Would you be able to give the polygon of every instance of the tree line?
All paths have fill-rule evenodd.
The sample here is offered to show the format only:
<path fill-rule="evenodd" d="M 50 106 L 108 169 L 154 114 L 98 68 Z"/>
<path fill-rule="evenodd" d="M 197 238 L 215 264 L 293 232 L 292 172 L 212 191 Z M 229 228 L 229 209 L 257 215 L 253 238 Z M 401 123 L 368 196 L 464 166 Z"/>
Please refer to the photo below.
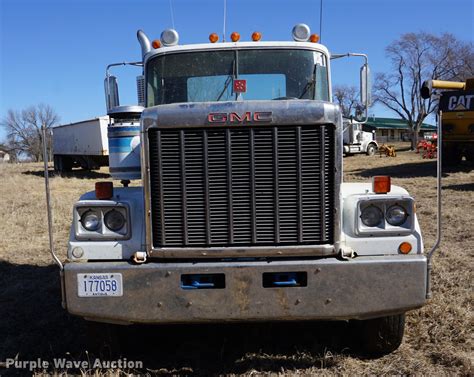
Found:
<path fill-rule="evenodd" d="M 474 46 L 472 42 L 461 41 L 451 34 L 447 33 L 436 35 L 424 32 L 418 33 L 407 33 L 391 43 L 385 49 L 386 55 L 390 63 L 390 69 L 386 72 L 377 73 L 373 80 L 373 105 L 379 103 L 407 122 L 412 135 L 412 149 L 416 146 L 418 133 L 424 120 L 431 114 L 437 111 L 437 101 L 435 97 L 426 100 L 421 98 L 420 91 L 423 81 L 430 79 L 463 81 L 470 77 L 474 77 Z M 19 111 L 10 109 L 0 123 L 6 133 L 6 139 L 0 147 L 11 155 L 13 161 L 21 156 L 36 161 L 42 161 L 42 148 L 43 138 L 41 130 L 42 124 L 47 128 L 47 139 L 48 153 L 51 154 L 52 145 L 51 134 L 51 128 L 59 123 L 59 117 L 50 105 L 39 104 Z M 349 116 L 361 107 L 358 97 L 358 90 L 351 86 L 336 86 L 333 90 L 333 100 L 340 105 L 344 116 Z"/>

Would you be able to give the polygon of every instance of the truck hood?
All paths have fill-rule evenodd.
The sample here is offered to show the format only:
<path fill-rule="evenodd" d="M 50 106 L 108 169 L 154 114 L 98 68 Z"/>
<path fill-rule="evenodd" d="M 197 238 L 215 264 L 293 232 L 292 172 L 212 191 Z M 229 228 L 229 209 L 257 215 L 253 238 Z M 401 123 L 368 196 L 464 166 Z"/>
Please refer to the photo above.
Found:
<path fill-rule="evenodd" d="M 179 127 L 190 127 L 242 125 L 298 125 L 319 123 L 323 124 L 332 123 L 339 129 L 342 121 L 339 106 L 327 102 L 312 100 L 267 100 L 263 101 L 240 101 L 189 103 L 180 103 L 154 106 L 144 110 L 141 117 L 142 133 L 150 127 L 170 128 Z"/>

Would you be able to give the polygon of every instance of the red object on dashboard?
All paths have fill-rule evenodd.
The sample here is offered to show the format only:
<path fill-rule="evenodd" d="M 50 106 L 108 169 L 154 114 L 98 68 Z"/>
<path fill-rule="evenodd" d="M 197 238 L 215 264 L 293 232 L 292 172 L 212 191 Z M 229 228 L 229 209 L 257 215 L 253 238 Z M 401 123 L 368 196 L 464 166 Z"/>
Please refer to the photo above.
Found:
<path fill-rule="evenodd" d="M 246 91 L 246 80 L 234 80 L 233 87 L 233 91 L 236 93 L 245 93 Z"/>

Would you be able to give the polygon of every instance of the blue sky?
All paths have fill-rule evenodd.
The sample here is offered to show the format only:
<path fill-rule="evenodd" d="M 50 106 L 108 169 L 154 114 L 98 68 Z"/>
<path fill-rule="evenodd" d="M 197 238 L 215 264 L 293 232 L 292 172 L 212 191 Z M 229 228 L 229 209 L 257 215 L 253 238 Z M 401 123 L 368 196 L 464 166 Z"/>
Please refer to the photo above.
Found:
<path fill-rule="evenodd" d="M 140 51 L 135 32 L 141 28 L 153 39 L 158 38 L 162 30 L 173 25 L 169 0 L 0 0 L 0 118 L 4 117 L 8 109 L 21 109 L 33 104 L 46 103 L 54 107 L 64 124 L 105 114 L 103 82 L 106 65 L 113 62 L 140 60 Z M 473 40 L 473 0 L 323 0 L 322 42 L 333 52 L 363 52 L 368 54 L 372 72 L 386 71 L 390 68 L 384 52 L 385 46 L 406 32 L 425 31 L 435 33 L 449 31 L 464 41 Z M 306 23 L 319 34 L 319 12 L 320 0 L 268 1 L 227 0 L 227 39 L 232 31 L 238 31 L 244 40 L 249 40 L 252 31 L 261 31 L 264 40 L 291 40 L 291 28 L 298 22 Z M 180 34 L 181 44 L 205 42 L 212 31 L 222 35 L 223 21 L 223 0 L 171 0 L 175 27 Z M 333 64 L 333 83 L 358 84 L 358 71 L 361 61 L 354 58 L 352 63 L 345 59 Z M 134 81 L 130 79 L 121 86 L 129 91 L 121 103 L 135 101 Z M 391 114 L 378 106 L 373 110 L 377 116 L 386 116 Z M 0 129 L 0 140 L 4 134 Z"/>

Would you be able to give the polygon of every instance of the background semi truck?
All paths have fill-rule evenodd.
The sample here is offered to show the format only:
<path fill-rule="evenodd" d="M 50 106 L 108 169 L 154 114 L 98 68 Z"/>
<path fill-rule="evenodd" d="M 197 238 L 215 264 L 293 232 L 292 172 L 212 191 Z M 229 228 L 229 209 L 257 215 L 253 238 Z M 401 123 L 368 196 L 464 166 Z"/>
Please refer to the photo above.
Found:
<path fill-rule="evenodd" d="M 413 199 L 404 188 L 391 185 L 390 176 L 373 177 L 372 182 L 342 183 L 343 119 L 339 106 L 332 102 L 330 59 L 356 56 L 365 59 L 361 71 L 361 91 L 366 117 L 370 97 L 368 59 L 364 54 L 331 54 L 305 24 L 297 24 L 292 31 L 293 41 L 265 42 L 260 32 L 253 32 L 250 41 L 240 41 L 240 33 L 232 32 L 230 42 L 220 42 L 217 33 L 209 35 L 209 43 L 180 46 L 177 30 L 166 29 L 159 40 L 150 41 L 143 31 L 137 31 L 143 58 L 130 64 L 140 69 L 139 102 L 144 108 L 119 105 L 117 83 L 109 70 L 122 63 L 109 65 L 106 76 L 107 109 L 111 120 L 108 133 L 117 135 L 110 161 L 112 178 L 122 181 L 126 187 L 113 187 L 112 182 L 97 182 L 95 190 L 84 194 L 74 206 L 67 260 L 62 270 L 63 306 L 71 313 L 91 321 L 128 325 L 138 323 L 150 324 L 326 320 L 352 321 L 363 350 L 374 355 L 390 352 L 399 346 L 403 336 L 405 312 L 423 306 L 429 293 L 428 265 Z M 139 185 L 127 188 L 130 179 L 141 180 Z M 138 145 L 135 128 L 137 119 L 140 123 Z"/>
<path fill-rule="evenodd" d="M 375 139 L 375 131 L 372 132 L 364 131 L 363 127 L 363 123 L 356 122 L 351 119 L 344 119 L 343 144 L 343 151 L 346 156 L 359 153 L 364 153 L 372 157 L 376 152 L 378 148 L 378 145 Z"/>
<path fill-rule="evenodd" d="M 109 146 L 107 136 L 107 129 L 109 121 L 109 116 L 102 116 L 96 118 L 58 126 L 53 128 L 53 150 L 54 170 L 60 172 L 68 172 L 74 167 L 81 167 L 88 170 L 97 169 L 103 166 L 107 166 L 109 162 Z"/>

